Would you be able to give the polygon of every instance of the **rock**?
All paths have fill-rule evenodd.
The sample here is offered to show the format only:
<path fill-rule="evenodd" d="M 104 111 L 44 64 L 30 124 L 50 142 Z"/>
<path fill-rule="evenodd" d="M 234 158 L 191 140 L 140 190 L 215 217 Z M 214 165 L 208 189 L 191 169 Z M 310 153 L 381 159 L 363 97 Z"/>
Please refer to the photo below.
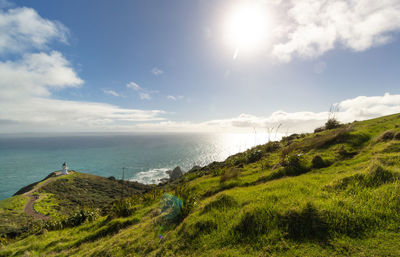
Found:
<path fill-rule="evenodd" d="M 160 183 L 162 183 L 160 184 L 168 182 L 170 180 L 167 178 L 164 178 L 160 179 Z"/>
<path fill-rule="evenodd" d="M 178 166 L 172 170 L 169 170 L 165 172 L 170 176 L 170 180 L 173 180 L 179 178 L 181 176 L 182 176 L 183 173 L 180 167 Z"/>
<path fill-rule="evenodd" d="M 192 167 L 188 172 L 193 172 L 201 169 L 203 167 L 196 165 Z"/>

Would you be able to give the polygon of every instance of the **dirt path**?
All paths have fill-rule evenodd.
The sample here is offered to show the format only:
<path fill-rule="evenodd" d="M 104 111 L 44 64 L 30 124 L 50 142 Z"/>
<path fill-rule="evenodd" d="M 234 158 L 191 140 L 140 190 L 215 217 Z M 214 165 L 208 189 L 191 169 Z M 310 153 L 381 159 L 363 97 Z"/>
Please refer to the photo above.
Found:
<path fill-rule="evenodd" d="M 45 220 L 47 220 L 51 217 L 42 214 L 35 211 L 34 206 L 36 200 L 40 198 L 39 197 L 32 194 L 44 186 L 48 184 L 56 179 L 56 177 L 51 177 L 41 184 L 30 191 L 25 193 L 24 194 L 24 195 L 29 197 L 29 202 L 25 205 L 24 210 L 25 213 L 35 218 L 36 219 Z M 59 175 L 58 172 L 56 173 L 57 177 Z"/>

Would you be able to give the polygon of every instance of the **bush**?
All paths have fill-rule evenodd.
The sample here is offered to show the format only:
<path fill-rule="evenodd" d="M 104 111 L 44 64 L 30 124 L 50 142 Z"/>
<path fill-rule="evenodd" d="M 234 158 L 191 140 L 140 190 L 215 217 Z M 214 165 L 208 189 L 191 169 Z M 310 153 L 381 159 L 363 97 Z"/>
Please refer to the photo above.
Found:
<path fill-rule="evenodd" d="M 324 131 L 325 129 L 325 127 L 321 126 L 323 127 L 319 127 L 314 130 L 314 133 L 318 133 Z"/>
<path fill-rule="evenodd" d="M 308 171 L 309 169 L 306 165 L 304 160 L 301 156 L 297 155 L 291 155 L 288 159 L 288 161 L 284 169 L 284 171 L 285 175 L 290 176 L 296 176 L 304 173 Z"/>
<path fill-rule="evenodd" d="M 313 157 L 312 162 L 312 168 L 318 169 L 326 167 L 326 163 L 324 161 L 321 156 L 317 155 Z"/>
<path fill-rule="evenodd" d="M 0 236 L 0 246 L 5 245 L 6 245 L 8 241 L 7 238 Z"/>
<path fill-rule="evenodd" d="M 400 140 L 400 132 L 396 132 L 394 136 L 395 141 L 396 140 Z"/>
<path fill-rule="evenodd" d="M 268 153 L 270 153 L 274 152 L 280 148 L 280 146 L 279 142 L 270 142 L 264 145 L 265 148 L 264 151 Z"/>
<path fill-rule="evenodd" d="M 225 172 L 221 174 L 220 178 L 220 182 L 221 184 L 229 180 L 236 179 L 237 179 L 241 170 L 237 168 L 232 168 L 225 170 Z"/>
<path fill-rule="evenodd" d="M 127 217 L 131 215 L 135 212 L 136 209 L 134 208 L 135 204 L 135 202 L 130 199 L 126 198 L 126 199 L 117 200 L 113 203 L 111 211 L 112 215 L 112 216 L 121 217 Z"/>
<path fill-rule="evenodd" d="M 395 132 L 394 132 L 390 130 L 388 131 L 386 131 L 383 133 L 378 137 L 378 141 L 389 141 L 393 139 L 394 139 L 395 135 Z"/>
<path fill-rule="evenodd" d="M 342 126 L 340 122 L 334 118 L 330 118 L 325 124 L 324 128 L 327 130 L 329 130 L 337 128 L 341 126 Z"/>
<path fill-rule="evenodd" d="M 254 149 L 252 150 L 247 152 L 246 155 L 246 162 L 247 164 L 252 163 L 259 161 L 262 157 L 262 153 L 261 150 L 258 150 Z"/>
<path fill-rule="evenodd" d="M 191 189 L 185 184 L 176 187 L 174 191 L 175 196 L 181 199 L 182 201 L 182 205 L 180 209 L 180 212 L 178 216 L 178 221 L 182 220 L 189 215 L 192 210 L 197 206 L 197 194 L 195 194 L 194 190 Z"/>

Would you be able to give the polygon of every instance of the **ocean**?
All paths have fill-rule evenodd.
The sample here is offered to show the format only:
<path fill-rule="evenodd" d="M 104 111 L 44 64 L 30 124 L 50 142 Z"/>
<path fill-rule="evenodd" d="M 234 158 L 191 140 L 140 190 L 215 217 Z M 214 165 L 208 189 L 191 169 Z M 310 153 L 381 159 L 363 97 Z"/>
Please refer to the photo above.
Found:
<path fill-rule="evenodd" d="M 268 139 L 266 134 L 259 133 L 239 134 L 193 134 L 186 133 L 182 134 L 99 134 L 83 135 L 17 136 L 0 136 L 0 200 L 10 197 L 22 187 L 42 179 L 51 172 L 61 169 L 61 165 L 66 161 L 70 169 L 83 172 L 107 177 L 112 176 L 120 179 L 122 175 L 122 168 L 125 167 L 125 178 L 144 183 L 157 183 L 163 178 L 169 176 L 164 172 L 179 165 L 185 172 L 195 165 L 203 166 L 214 161 L 222 161 L 231 155 L 243 151 L 255 145 L 265 143 Z"/>

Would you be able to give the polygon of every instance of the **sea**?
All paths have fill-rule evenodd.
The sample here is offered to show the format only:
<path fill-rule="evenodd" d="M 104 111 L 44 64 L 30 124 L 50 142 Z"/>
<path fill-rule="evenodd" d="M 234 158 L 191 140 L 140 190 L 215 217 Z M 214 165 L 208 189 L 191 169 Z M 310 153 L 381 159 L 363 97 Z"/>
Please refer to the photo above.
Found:
<path fill-rule="evenodd" d="M 236 133 L 200 134 L 184 133 L 148 134 L 144 133 L 136 134 L 98 134 L 38 135 L 0 135 L 0 200 L 10 197 L 22 187 L 42 179 L 51 172 L 61 170 L 62 165 L 65 161 L 71 170 L 107 177 L 113 176 L 119 179 L 122 178 L 122 171 L 125 167 L 124 179 L 148 184 L 159 183 L 162 178 L 168 178 L 166 171 L 180 166 L 185 172 L 195 165 L 203 166 L 215 161 L 222 161 L 232 154 L 244 151 L 256 145 L 266 143 L 269 139 L 266 133 Z"/>

